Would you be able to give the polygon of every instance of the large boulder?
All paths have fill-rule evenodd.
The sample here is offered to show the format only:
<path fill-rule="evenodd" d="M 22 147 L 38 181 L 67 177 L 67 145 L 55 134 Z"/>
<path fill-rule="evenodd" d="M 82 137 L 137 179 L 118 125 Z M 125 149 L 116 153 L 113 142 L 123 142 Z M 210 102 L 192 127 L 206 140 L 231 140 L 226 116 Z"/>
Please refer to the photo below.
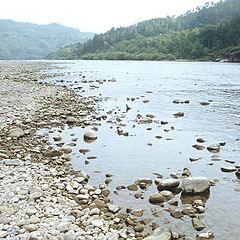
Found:
<path fill-rule="evenodd" d="M 208 179 L 204 177 L 188 177 L 182 181 L 182 185 L 181 186 L 183 193 L 188 194 L 199 194 L 204 193 L 208 191 L 210 187 L 210 183 Z"/>
<path fill-rule="evenodd" d="M 230 61 L 231 62 L 235 62 L 240 63 L 240 50 L 236 51 L 235 51 L 230 54 L 229 62 Z"/>

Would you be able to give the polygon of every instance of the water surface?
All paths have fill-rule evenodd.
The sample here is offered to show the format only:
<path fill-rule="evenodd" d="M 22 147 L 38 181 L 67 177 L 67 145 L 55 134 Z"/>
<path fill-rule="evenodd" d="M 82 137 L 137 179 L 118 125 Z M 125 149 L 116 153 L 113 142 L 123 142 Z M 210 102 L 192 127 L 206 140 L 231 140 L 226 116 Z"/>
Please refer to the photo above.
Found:
<path fill-rule="evenodd" d="M 210 197 L 207 201 L 203 222 L 208 226 L 202 231 L 213 231 L 216 239 L 238 239 L 239 235 L 240 193 L 233 190 L 240 187 L 240 183 L 236 178 L 234 173 L 224 173 L 219 169 L 223 166 L 231 166 L 239 163 L 240 131 L 240 126 L 235 123 L 240 122 L 240 64 L 215 63 L 179 62 L 115 61 L 71 61 L 61 64 L 65 69 L 57 70 L 65 76 L 47 80 L 65 85 L 75 90 L 80 96 L 99 96 L 104 100 L 98 104 L 99 115 L 107 115 L 107 119 L 99 122 L 98 131 L 94 132 L 91 125 L 84 129 L 79 127 L 73 128 L 66 128 L 61 134 L 64 138 L 66 145 L 71 142 L 72 134 L 78 137 L 77 146 L 73 147 L 72 162 L 75 168 L 88 172 L 91 176 L 90 183 L 97 185 L 105 181 L 107 173 L 114 174 L 108 188 L 113 192 L 118 185 L 128 185 L 133 183 L 139 178 L 146 177 L 154 179 L 157 177 L 152 173 L 160 173 L 167 179 L 172 172 L 181 175 L 183 168 L 188 168 L 194 176 L 202 176 L 219 180 L 216 186 L 212 187 Z M 144 216 L 151 216 L 151 208 L 156 208 L 164 215 L 154 220 L 161 222 L 170 217 L 171 223 L 166 226 L 171 226 L 174 230 L 183 232 L 193 237 L 198 233 L 192 228 L 190 217 L 184 217 L 184 221 L 171 218 L 161 207 L 157 207 L 149 204 L 148 199 L 150 194 L 157 191 L 156 186 L 152 185 L 148 191 L 144 191 L 144 199 L 135 199 L 132 192 L 121 190 L 118 195 L 112 193 L 111 198 L 118 204 L 125 207 L 141 208 L 145 210 Z M 227 142 L 218 154 L 212 154 L 205 149 L 201 151 L 197 150 L 192 147 L 198 137 L 204 138 L 206 142 L 202 144 L 206 147 L 221 141 Z M 142 115 L 151 114 L 155 116 L 151 124 L 140 124 L 135 120 L 138 114 Z M 90 144 L 84 142 L 82 136 L 89 129 L 98 136 L 98 140 Z M 117 135 L 117 129 L 130 133 L 128 137 Z M 79 148 L 87 148 L 91 151 L 84 155 L 79 153 Z M 172 115 L 177 112 L 184 112 L 184 117 L 176 118 Z M 189 103 L 173 104 L 174 99 L 182 101 L 189 100 Z M 189 157 L 197 157 L 202 159 L 195 162 L 190 162 Z M 235 164 L 226 163 L 225 160 L 235 160 Z M 201 101 L 211 103 L 206 106 L 200 105 Z M 162 125 L 160 121 L 168 121 L 167 125 Z M 126 113 L 126 103 L 131 109 Z M 156 139 L 155 135 L 161 135 L 162 139 Z M 112 78 L 116 78 L 116 82 L 108 81 Z M 86 157 L 98 157 L 90 160 Z M 86 159 L 90 164 L 85 164 Z M 144 103 L 146 99 L 150 102 Z M 102 84 L 96 81 L 101 80 Z M 135 98 L 134 102 L 130 98 Z"/>

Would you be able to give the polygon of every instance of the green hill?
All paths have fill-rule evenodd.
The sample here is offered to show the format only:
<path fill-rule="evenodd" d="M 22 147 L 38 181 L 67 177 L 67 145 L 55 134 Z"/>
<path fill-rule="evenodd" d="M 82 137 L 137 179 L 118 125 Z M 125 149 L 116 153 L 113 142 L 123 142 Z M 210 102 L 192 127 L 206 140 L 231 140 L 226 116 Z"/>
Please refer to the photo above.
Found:
<path fill-rule="evenodd" d="M 195 9 L 177 17 L 173 17 L 159 18 L 141 22 L 135 25 L 124 28 L 123 27 L 115 29 L 113 28 L 109 31 L 103 34 L 96 35 L 90 40 L 83 44 L 79 43 L 64 47 L 53 53 L 48 56 L 49 58 L 62 59 L 118 59 L 141 60 L 169 60 L 186 58 L 187 59 L 214 59 L 226 51 L 232 48 L 238 48 L 240 45 L 240 0 L 226 0 L 215 3 L 207 3 L 203 6 Z"/>
<path fill-rule="evenodd" d="M 83 43 L 93 37 L 94 33 L 90 33 L 80 32 L 79 30 L 53 23 L 46 25 L 40 25 L 24 22 L 18 22 L 10 20 L 0 20 L 0 59 L 42 59 L 51 52 L 55 51 L 61 47 L 74 43 L 79 42 Z"/>

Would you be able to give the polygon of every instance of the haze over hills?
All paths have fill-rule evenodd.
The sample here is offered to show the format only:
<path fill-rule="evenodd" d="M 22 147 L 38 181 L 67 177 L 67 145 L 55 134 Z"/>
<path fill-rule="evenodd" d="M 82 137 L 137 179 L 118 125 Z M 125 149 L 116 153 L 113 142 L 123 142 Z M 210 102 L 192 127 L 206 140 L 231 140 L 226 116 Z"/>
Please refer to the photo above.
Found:
<path fill-rule="evenodd" d="M 90 40 L 83 44 L 81 43 L 73 44 L 60 49 L 56 52 L 47 56 L 51 59 L 110 59 L 133 60 L 157 60 L 194 59 L 212 60 L 225 53 L 226 56 L 233 51 L 240 49 L 240 0 L 226 0 L 215 3 L 207 3 L 203 6 L 195 9 L 177 17 L 173 17 L 159 18 L 141 22 L 131 26 L 123 28 L 114 28 L 103 34 L 96 35 Z"/>
<path fill-rule="evenodd" d="M 79 30 L 54 23 L 46 25 L 40 25 L 31 23 L 23 22 L 18 22 L 11 20 L 5 20 L 1 19 L 0 22 L 0 59 L 42 59 L 48 54 L 66 45 L 72 44 L 78 42 L 82 43 L 90 39 L 94 36 L 94 33 L 88 32 L 80 32 Z"/>

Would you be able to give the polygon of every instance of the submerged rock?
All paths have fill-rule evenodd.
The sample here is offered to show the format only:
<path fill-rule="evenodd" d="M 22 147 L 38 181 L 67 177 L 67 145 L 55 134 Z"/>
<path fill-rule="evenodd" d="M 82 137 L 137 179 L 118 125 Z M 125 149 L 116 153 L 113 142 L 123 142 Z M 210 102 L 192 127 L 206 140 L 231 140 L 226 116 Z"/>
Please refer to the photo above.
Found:
<path fill-rule="evenodd" d="M 207 226 L 203 223 L 202 223 L 200 219 L 195 217 L 196 218 L 192 218 L 192 224 L 194 228 L 198 231 L 200 231 L 206 227 Z"/>

